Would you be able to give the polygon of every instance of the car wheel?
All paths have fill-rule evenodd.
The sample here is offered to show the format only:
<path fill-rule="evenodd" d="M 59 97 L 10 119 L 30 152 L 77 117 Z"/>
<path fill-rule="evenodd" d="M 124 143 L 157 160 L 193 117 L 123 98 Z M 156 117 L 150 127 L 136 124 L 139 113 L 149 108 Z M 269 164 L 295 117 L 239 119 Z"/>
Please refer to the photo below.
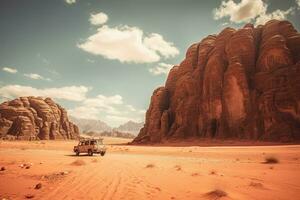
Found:
<path fill-rule="evenodd" d="M 105 154 L 105 152 L 101 152 L 101 154 L 99 155 L 104 156 Z"/>
<path fill-rule="evenodd" d="M 79 157 L 80 152 L 78 150 L 75 152 L 77 157 L 78 155 Z"/>
<path fill-rule="evenodd" d="M 93 156 L 93 154 L 92 150 L 88 150 L 88 154 L 89 156 Z"/>

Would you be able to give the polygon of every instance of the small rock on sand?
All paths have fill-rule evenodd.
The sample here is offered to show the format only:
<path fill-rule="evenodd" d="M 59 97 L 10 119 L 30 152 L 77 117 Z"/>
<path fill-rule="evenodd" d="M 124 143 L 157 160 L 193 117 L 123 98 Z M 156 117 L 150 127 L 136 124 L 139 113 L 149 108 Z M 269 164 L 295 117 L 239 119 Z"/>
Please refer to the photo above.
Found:
<path fill-rule="evenodd" d="M 156 166 L 153 164 L 150 164 L 146 165 L 146 168 L 154 168 Z"/>
<path fill-rule="evenodd" d="M 41 183 L 37 183 L 39 184 L 36 184 L 35 189 L 41 189 L 42 188 L 42 184 Z"/>
<path fill-rule="evenodd" d="M 66 171 L 62 171 L 61 173 L 60 171 L 60 175 L 66 175 L 70 172 Z"/>
<path fill-rule="evenodd" d="M 206 196 L 210 199 L 215 199 L 213 200 L 219 199 L 223 197 L 225 197 L 229 195 L 224 191 L 219 189 L 215 189 L 217 190 L 214 190 L 205 194 L 205 196 Z"/>
<path fill-rule="evenodd" d="M 0 171 L 5 171 L 7 169 L 5 167 L 1 167 Z"/>
<path fill-rule="evenodd" d="M 26 193 L 25 198 L 30 199 L 34 198 L 34 195 L 32 194 L 27 194 Z"/>
<path fill-rule="evenodd" d="M 33 166 L 33 163 L 23 163 L 25 164 L 21 164 L 19 167 L 23 168 L 28 169 L 32 166 Z"/>

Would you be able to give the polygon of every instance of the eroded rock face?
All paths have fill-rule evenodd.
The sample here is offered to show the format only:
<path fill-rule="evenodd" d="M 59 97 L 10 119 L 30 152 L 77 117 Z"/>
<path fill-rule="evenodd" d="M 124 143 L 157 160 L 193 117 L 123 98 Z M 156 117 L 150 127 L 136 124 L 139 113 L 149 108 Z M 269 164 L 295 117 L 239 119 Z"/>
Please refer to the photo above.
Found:
<path fill-rule="evenodd" d="M 18 139 L 23 139 L 27 140 L 32 139 L 50 140 L 59 139 L 76 139 L 79 135 L 79 131 L 76 125 L 69 121 L 66 110 L 54 102 L 52 99 L 48 98 L 44 99 L 39 97 L 20 97 L 20 98 L 0 104 L 0 137 L 13 136 Z"/>
<path fill-rule="evenodd" d="M 173 138 L 186 138 L 190 137 L 209 138 L 218 138 L 223 139 L 228 138 L 277 141 L 291 141 L 300 140 L 300 35 L 289 21 L 283 21 L 272 20 L 261 26 L 255 27 L 248 23 L 244 28 L 237 30 L 227 28 L 217 35 L 211 35 L 205 38 L 200 42 L 192 45 L 187 51 L 185 60 L 178 66 L 174 66 L 170 71 L 165 86 L 154 91 L 149 108 L 146 115 L 146 124 L 132 143 L 159 142 Z"/>

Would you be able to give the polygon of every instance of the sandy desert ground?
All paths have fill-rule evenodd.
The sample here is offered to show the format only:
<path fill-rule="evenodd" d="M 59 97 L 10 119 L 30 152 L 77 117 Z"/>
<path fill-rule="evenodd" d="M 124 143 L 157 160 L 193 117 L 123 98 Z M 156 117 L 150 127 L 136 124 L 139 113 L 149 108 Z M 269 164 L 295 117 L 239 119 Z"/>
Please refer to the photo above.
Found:
<path fill-rule="evenodd" d="M 278 146 L 230 146 L 204 147 L 194 146 L 190 147 L 144 146 L 129 146 L 116 144 L 127 142 L 128 140 L 105 138 L 108 149 L 107 154 L 103 157 L 96 155 L 92 157 L 83 155 L 78 157 L 73 155 L 72 148 L 76 141 L 47 141 L 43 142 L 5 141 L 0 141 L 0 166 L 5 168 L 0 174 L 0 199 L 104 199 L 114 199 L 118 200 L 127 199 L 237 199 L 297 199 L 300 195 L 300 145 Z M 264 164 L 266 157 L 276 157 L 280 163 L 270 164 Z M 34 189 L 39 182 L 41 184 L 39 189 Z"/>

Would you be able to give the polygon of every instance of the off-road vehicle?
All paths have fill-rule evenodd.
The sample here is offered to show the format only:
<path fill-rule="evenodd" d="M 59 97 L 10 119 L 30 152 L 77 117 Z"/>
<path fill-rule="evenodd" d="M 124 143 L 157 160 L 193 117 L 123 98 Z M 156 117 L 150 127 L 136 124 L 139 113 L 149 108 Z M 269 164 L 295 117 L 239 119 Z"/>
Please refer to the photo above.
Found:
<path fill-rule="evenodd" d="M 80 153 L 88 153 L 89 156 L 93 156 L 94 153 L 99 154 L 102 156 L 104 156 L 106 152 L 106 148 L 104 144 L 103 143 L 103 139 L 88 139 L 84 138 L 79 140 L 79 143 L 76 147 L 75 145 L 73 151 L 75 152 L 78 157 Z"/>

